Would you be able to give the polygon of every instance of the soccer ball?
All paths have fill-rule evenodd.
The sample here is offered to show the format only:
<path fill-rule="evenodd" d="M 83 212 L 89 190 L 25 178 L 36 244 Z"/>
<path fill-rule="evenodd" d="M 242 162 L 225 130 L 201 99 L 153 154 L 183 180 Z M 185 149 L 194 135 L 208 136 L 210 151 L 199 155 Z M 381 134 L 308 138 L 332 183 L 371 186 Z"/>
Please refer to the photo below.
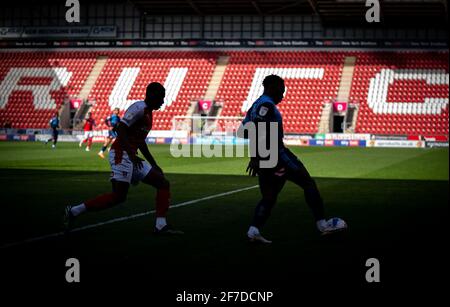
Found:
<path fill-rule="evenodd" d="M 345 221 L 340 218 L 336 217 L 332 218 L 327 221 L 328 227 L 332 228 L 333 229 L 343 229 L 347 228 L 347 225 Z"/>

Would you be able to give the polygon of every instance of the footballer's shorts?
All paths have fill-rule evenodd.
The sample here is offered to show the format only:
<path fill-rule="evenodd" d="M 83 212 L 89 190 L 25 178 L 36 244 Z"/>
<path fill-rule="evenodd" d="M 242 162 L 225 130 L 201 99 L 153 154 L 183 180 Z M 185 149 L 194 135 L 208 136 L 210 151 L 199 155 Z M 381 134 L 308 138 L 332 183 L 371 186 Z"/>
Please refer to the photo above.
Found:
<path fill-rule="evenodd" d="M 109 160 L 111 167 L 111 173 L 110 180 L 114 180 L 129 183 L 133 185 L 136 185 L 146 177 L 150 171 L 152 167 L 147 161 L 142 161 L 142 166 L 140 169 L 136 169 L 133 164 L 125 150 L 122 154 L 122 158 L 120 162 L 116 164 L 116 154 L 114 149 L 112 149 L 109 154 Z"/>
<path fill-rule="evenodd" d="M 285 180 L 293 175 L 297 176 L 299 175 L 302 177 L 309 177 L 309 174 L 302 162 L 287 148 L 284 148 L 278 152 L 278 162 L 276 167 L 264 169 L 264 168 L 259 169 L 258 175 L 267 178 L 271 178 L 276 181 L 277 178 Z"/>
<path fill-rule="evenodd" d="M 284 167 L 288 170 L 291 171 L 295 172 L 301 170 L 305 167 L 303 165 L 301 162 L 288 148 L 285 148 L 279 152 L 279 166 Z"/>
<path fill-rule="evenodd" d="M 84 131 L 84 139 L 92 138 L 93 136 L 93 132 L 91 131 Z"/>
<path fill-rule="evenodd" d="M 309 190 L 313 190 L 314 195 L 320 195 L 313 179 L 304 165 L 293 153 L 287 149 L 284 153 L 284 157 L 282 156 L 277 167 L 270 169 L 258 169 L 258 179 L 261 192 L 270 191 L 277 195 L 283 187 L 286 181 L 290 181 L 304 188 L 308 188 Z M 315 196 L 314 199 L 320 199 L 320 196 Z"/>
<path fill-rule="evenodd" d="M 108 133 L 108 138 L 114 139 L 117 138 L 117 133 L 113 130 L 109 130 Z"/>

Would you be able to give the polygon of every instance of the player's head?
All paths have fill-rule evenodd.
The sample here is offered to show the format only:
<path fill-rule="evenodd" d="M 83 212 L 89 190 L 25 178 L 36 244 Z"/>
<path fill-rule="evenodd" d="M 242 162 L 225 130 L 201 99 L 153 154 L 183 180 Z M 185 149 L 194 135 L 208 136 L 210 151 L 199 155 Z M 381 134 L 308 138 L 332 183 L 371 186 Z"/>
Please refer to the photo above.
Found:
<path fill-rule="evenodd" d="M 116 108 L 113 110 L 113 114 L 118 115 L 119 113 L 119 108 Z"/>
<path fill-rule="evenodd" d="M 157 110 L 163 105 L 164 101 L 165 93 L 165 89 L 163 85 L 157 82 L 152 82 L 147 86 L 146 91 L 145 103 L 153 110 Z"/>
<path fill-rule="evenodd" d="M 270 96 L 277 105 L 282 100 L 284 96 L 285 88 L 284 80 L 280 77 L 272 74 L 273 75 L 266 76 L 264 80 L 263 79 L 264 94 Z"/>

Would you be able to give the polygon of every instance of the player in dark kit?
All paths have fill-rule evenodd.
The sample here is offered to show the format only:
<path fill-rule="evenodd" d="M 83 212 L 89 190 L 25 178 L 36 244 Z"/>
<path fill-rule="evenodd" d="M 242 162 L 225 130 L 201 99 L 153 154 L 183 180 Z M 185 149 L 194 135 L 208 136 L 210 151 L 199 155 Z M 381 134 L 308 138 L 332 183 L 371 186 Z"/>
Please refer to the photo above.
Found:
<path fill-rule="evenodd" d="M 98 154 L 103 160 L 105 158 L 104 153 L 110 144 L 114 141 L 117 136 L 117 132 L 115 130 L 117 127 L 120 121 L 119 110 L 119 108 L 115 108 L 113 112 L 109 117 L 105 119 L 105 124 L 109 127 L 108 136 L 105 140 L 104 144 Z"/>
<path fill-rule="evenodd" d="M 47 142 L 53 141 L 52 148 L 56 148 L 56 146 L 58 138 L 58 130 L 57 130 L 59 127 L 59 115 L 56 111 L 54 117 L 52 117 L 49 123 L 49 124 L 52 129 L 52 138 L 50 138 L 44 143 L 47 144 L 49 143 Z"/>
<path fill-rule="evenodd" d="M 262 196 L 255 210 L 254 216 L 247 234 L 251 242 L 271 243 L 271 241 L 267 240 L 260 234 L 260 230 L 267 220 L 275 203 L 279 194 L 287 180 L 291 181 L 302 188 L 304 192 L 306 202 L 311 210 L 316 221 L 316 225 L 321 233 L 325 234 L 345 229 L 347 227 L 345 222 L 338 218 L 333 218 L 325 221 L 324 205 L 318 189 L 315 182 L 299 159 L 287 148 L 283 145 L 283 127 L 281 115 L 276 105 L 281 102 L 284 96 L 285 88 L 284 80 L 280 77 L 275 75 L 270 75 L 263 80 L 264 94 L 256 100 L 248 111 L 241 127 L 250 122 L 254 123 L 256 127 L 261 123 L 266 123 L 266 129 L 260 134 L 259 130 L 255 135 L 259 135 L 253 141 L 250 136 L 250 142 L 266 141 L 270 142 L 269 137 L 277 137 L 277 146 L 278 160 L 275 167 L 263 168 L 260 163 L 263 159 L 260 154 L 252 157 L 246 171 L 252 176 L 258 175 L 259 182 L 259 186 Z M 277 130 L 275 135 L 269 134 L 269 127 L 271 123 L 278 123 Z M 243 136 L 243 130 L 241 129 L 240 135 Z"/>
<path fill-rule="evenodd" d="M 109 157 L 112 172 L 111 174 L 112 192 L 101 195 L 75 206 L 69 206 L 65 207 L 64 224 L 67 233 L 72 227 L 75 217 L 87 211 L 96 211 L 106 209 L 124 202 L 127 196 L 130 184 L 136 185 L 140 181 L 156 188 L 156 224 L 154 230 L 154 234 L 182 234 L 182 232 L 174 229 L 167 224 L 166 217 L 170 201 L 170 186 L 162 171 L 149 151 L 146 142 L 146 138 L 152 126 L 152 111 L 160 108 L 164 102 L 165 90 L 161 84 L 154 82 L 147 85 L 145 100 L 133 103 L 126 111 L 117 128 L 117 137 L 112 146 Z M 140 158 L 137 154 L 138 149 L 147 161 Z"/>

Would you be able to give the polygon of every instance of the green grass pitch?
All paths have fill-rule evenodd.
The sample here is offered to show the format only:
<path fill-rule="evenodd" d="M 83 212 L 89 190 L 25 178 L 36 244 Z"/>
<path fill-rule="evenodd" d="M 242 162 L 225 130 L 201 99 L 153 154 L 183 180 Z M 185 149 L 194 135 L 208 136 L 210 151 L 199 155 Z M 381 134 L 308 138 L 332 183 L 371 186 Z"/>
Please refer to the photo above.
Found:
<path fill-rule="evenodd" d="M 152 214 L 77 232 L 66 238 L 60 236 L 0 249 L 3 269 L 7 268 L 13 278 L 27 276 L 29 282 L 38 282 L 38 276 L 45 275 L 48 281 L 58 283 L 64 279 L 64 260 L 74 256 L 81 261 L 83 280 L 94 282 L 121 276 L 123 282 L 138 279 L 150 280 L 157 277 L 162 280 L 199 282 L 232 280 L 284 281 L 293 279 L 302 282 L 326 280 L 337 274 L 343 283 L 365 284 L 365 260 L 372 257 L 380 259 L 382 279 L 389 285 L 401 282 L 433 282 L 448 255 L 444 246 L 448 209 L 449 149 L 411 149 L 292 147 L 315 178 L 325 201 L 327 214 L 344 218 L 350 227 L 347 232 L 325 237 L 319 235 L 304 200 L 302 190 L 291 183 L 286 185 L 263 232 L 266 237 L 275 241 L 271 246 L 252 246 L 246 241 L 245 234 L 259 195 L 257 187 L 246 191 L 202 201 L 171 210 L 169 216 L 170 222 L 186 232 L 183 237 L 156 237 L 152 235 L 154 218 Z M 1 142 L 0 147 L 0 184 L 2 188 L 0 246 L 60 231 L 61 214 L 65 205 L 74 204 L 110 190 L 108 162 L 97 157 L 98 145 L 90 152 L 86 152 L 73 143 L 60 143 L 55 151 L 41 143 Z M 184 202 L 256 185 L 258 179 L 245 176 L 247 158 L 172 158 L 167 145 L 150 145 L 150 149 L 171 182 L 173 205 Z M 76 228 L 148 211 L 154 209 L 154 189 L 143 184 L 131 188 L 126 203 L 106 211 L 87 214 L 78 218 Z M 34 269 L 24 264 L 32 262 Z"/>

